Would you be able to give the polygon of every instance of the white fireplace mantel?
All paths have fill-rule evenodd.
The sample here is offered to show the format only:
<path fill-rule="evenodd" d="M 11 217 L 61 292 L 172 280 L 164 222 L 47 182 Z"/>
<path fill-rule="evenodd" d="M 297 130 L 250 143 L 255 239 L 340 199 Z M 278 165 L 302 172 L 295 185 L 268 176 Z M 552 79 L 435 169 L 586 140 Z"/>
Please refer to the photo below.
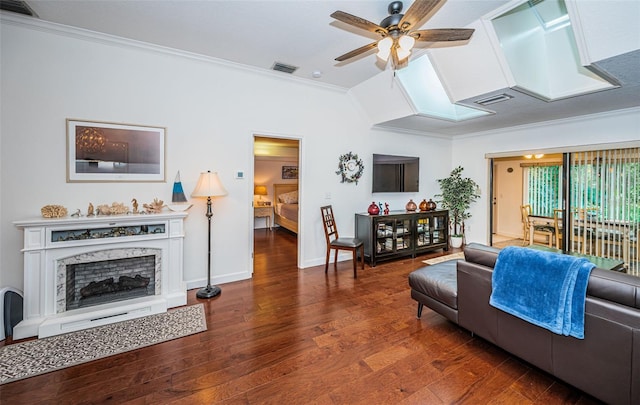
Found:
<path fill-rule="evenodd" d="M 183 248 L 185 212 L 165 212 L 167 213 L 81 217 L 69 217 L 54 219 L 40 218 L 13 222 L 15 226 L 24 230 L 24 297 L 23 320 L 14 327 L 13 334 L 14 340 L 34 336 L 45 337 L 135 318 L 165 311 L 169 308 L 186 304 L 186 285 L 183 279 Z M 58 304 L 57 268 L 59 263 L 72 256 L 101 252 L 116 249 L 152 249 L 161 253 L 161 266 L 159 273 L 162 285 L 154 295 L 64 311 Z M 128 233 L 127 229 L 145 226 L 145 232 Z"/>

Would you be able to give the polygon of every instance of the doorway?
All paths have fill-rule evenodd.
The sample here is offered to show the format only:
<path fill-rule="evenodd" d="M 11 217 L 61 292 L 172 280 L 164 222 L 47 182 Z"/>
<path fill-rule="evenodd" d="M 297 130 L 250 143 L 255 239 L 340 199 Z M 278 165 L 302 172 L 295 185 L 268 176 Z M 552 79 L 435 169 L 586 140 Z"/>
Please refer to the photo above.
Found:
<path fill-rule="evenodd" d="M 284 243 L 290 246 L 293 242 L 296 246 L 295 264 L 299 264 L 299 231 L 298 222 L 300 205 L 298 201 L 300 184 L 299 176 L 301 140 L 296 138 L 254 134 L 253 151 L 253 177 L 254 181 L 253 188 L 254 195 L 253 202 L 253 271 L 265 271 L 270 268 L 269 261 L 285 246 L 280 246 Z M 263 244 L 267 243 L 270 249 L 256 249 L 256 240 Z M 288 247 L 287 251 L 292 252 Z"/>
<path fill-rule="evenodd" d="M 522 167 L 520 165 L 522 158 L 516 157 L 508 157 L 506 158 L 497 158 L 493 159 L 493 182 L 492 186 L 493 190 L 492 201 L 492 241 L 494 246 L 501 246 L 512 244 L 522 244 L 523 230 L 521 218 L 520 207 L 522 205 L 523 187 Z"/>

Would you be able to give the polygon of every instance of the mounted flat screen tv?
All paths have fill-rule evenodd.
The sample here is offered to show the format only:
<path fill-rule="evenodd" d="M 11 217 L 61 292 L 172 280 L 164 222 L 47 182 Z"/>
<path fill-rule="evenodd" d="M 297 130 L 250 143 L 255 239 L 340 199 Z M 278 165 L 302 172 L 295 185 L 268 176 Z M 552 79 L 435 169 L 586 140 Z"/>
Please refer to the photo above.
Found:
<path fill-rule="evenodd" d="M 373 169 L 372 173 L 373 181 L 372 193 L 395 192 L 419 192 L 419 157 L 396 156 L 392 155 L 373 154 Z"/>

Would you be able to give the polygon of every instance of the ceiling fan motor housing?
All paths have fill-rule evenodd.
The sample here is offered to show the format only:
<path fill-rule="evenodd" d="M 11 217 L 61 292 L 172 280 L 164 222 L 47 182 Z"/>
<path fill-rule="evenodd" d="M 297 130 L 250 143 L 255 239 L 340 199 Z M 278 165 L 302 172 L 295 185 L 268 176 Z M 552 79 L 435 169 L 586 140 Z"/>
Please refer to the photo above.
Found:
<path fill-rule="evenodd" d="M 388 7 L 388 11 L 390 15 L 385 18 L 381 21 L 380 26 L 386 29 L 396 26 L 397 27 L 404 15 L 400 13 L 403 7 L 403 3 L 400 1 L 395 1 L 390 3 Z"/>

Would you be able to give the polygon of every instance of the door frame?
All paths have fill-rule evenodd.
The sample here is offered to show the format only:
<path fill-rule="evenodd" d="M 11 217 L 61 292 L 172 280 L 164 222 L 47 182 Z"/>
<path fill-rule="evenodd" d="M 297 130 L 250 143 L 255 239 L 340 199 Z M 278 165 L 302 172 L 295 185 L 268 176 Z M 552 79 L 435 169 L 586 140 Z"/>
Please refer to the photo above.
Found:
<path fill-rule="evenodd" d="M 249 266 L 253 276 L 254 268 L 254 223 L 253 188 L 255 180 L 255 159 L 254 146 L 256 137 L 277 139 L 296 140 L 298 143 L 298 195 L 299 205 L 298 216 L 297 251 L 296 266 L 301 270 L 302 256 L 302 249 L 301 236 L 304 232 L 304 225 L 302 220 L 304 209 L 304 188 L 302 180 L 304 172 L 303 161 L 303 146 L 304 138 L 298 135 L 291 135 L 261 131 L 251 131 L 250 154 L 250 174 L 248 177 L 249 181 L 248 185 L 250 198 L 248 206 L 249 225 L 249 241 L 250 245 Z"/>

